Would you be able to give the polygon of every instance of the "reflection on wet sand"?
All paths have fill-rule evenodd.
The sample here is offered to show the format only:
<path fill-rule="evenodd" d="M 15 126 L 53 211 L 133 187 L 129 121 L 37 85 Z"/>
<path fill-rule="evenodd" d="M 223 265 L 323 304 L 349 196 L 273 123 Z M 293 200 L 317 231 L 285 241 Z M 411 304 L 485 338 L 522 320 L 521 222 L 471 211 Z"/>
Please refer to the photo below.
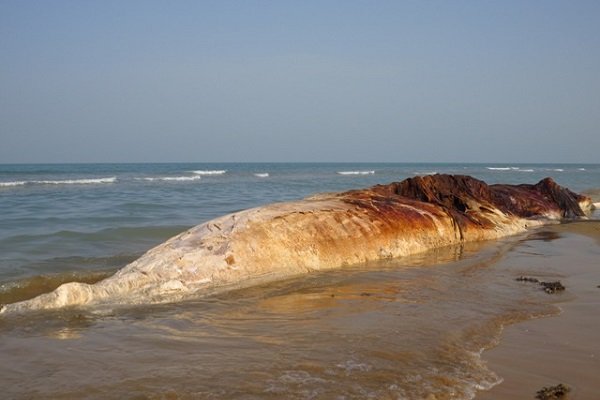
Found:
<path fill-rule="evenodd" d="M 571 298 L 572 283 L 567 280 L 567 293 L 551 296 L 515 280 L 519 275 L 560 276 L 565 260 L 555 255 L 571 252 L 582 239 L 589 251 L 589 239 L 561 231 L 562 226 L 553 226 L 518 237 L 445 248 L 401 259 L 301 277 L 175 304 L 108 309 L 69 310 L 0 319 L 1 350 L 0 381 L 8 398 L 81 398 L 276 399 L 347 398 L 468 399 L 506 379 L 505 370 L 480 360 L 481 350 L 497 345 L 504 325 L 558 312 L 554 303 Z"/>
<path fill-rule="evenodd" d="M 600 220 L 591 220 L 563 224 L 545 228 L 549 234 L 558 235 L 557 240 L 548 244 L 548 248 L 539 249 L 544 256 L 529 259 L 528 273 L 535 276 L 559 279 L 567 287 L 564 293 L 548 295 L 547 301 L 559 302 L 562 313 L 556 317 L 533 320 L 511 326 L 502 334 L 501 345 L 484 354 L 484 359 L 489 360 L 489 366 L 503 377 L 505 381 L 488 392 L 482 392 L 476 398 L 484 400 L 491 399 L 533 398 L 538 390 L 563 383 L 572 388 L 568 398 L 587 399 L 597 399 L 597 378 L 600 373 L 600 343 L 597 339 L 597 333 L 600 328 L 600 298 L 599 294 L 600 272 L 598 261 L 600 254 Z"/>

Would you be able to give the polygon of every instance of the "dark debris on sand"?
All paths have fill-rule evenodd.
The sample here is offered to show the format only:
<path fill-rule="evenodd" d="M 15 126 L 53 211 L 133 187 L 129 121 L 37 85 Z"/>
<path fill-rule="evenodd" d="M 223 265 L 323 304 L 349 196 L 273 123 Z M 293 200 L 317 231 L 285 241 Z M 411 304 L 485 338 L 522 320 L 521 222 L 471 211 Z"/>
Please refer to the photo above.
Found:
<path fill-rule="evenodd" d="M 521 282 L 538 283 L 546 293 L 551 294 L 561 291 L 565 291 L 565 287 L 560 281 L 548 282 L 539 281 L 537 278 L 523 276 L 519 276 L 516 280 Z"/>
<path fill-rule="evenodd" d="M 529 277 L 523 276 L 521 276 L 515 280 L 523 282 L 539 283 L 539 280 L 536 278 Z"/>
<path fill-rule="evenodd" d="M 540 282 L 540 284 L 543 288 L 544 291 L 549 294 L 552 294 L 558 291 L 563 291 L 566 289 L 565 288 L 560 281 L 557 281 L 553 282 Z"/>
<path fill-rule="evenodd" d="M 544 387 L 536 393 L 536 399 L 543 400 L 548 400 L 561 399 L 566 398 L 568 392 L 572 389 L 566 385 L 561 383 L 555 386 Z"/>

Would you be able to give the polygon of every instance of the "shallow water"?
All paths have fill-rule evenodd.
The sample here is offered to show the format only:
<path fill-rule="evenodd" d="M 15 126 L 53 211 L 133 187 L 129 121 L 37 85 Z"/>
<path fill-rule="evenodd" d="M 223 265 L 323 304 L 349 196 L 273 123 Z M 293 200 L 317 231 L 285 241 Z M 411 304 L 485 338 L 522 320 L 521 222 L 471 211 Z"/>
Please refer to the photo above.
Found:
<path fill-rule="evenodd" d="M 108 309 L 66 310 L 0 318 L 0 382 L 5 398 L 214 399 L 466 399 L 502 381 L 481 359 L 481 351 L 498 343 L 503 325 L 557 312 L 554 302 L 570 300 L 569 292 L 553 297 L 514 278 L 528 273 L 530 264 L 553 264 L 564 243 L 561 231 L 542 228 L 526 235 L 490 242 L 437 250 L 408 258 L 321 273 L 182 303 L 157 306 Z M 156 165 L 0 166 L 0 182 L 26 183 L 0 186 L 0 303 L 14 302 L 52 289 L 64 281 L 96 281 L 140 256 L 144 251 L 188 227 L 222 214 L 265 203 L 298 198 L 317 192 L 349 189 L 397 180 L 425 172 L 468 173 L 490 182 L 533 183 L 550 174 L 561 184 L 597 195 L 600 166 L 411 164 L 160 164 Z"/>
<path fill-rule="evenodd" d="M 439 399 L 472 398 L 477 389 L 489 388 L 501 380 L 480 359 L 481 350 L 496 344 L 503 325 L 536 316 L 552 314 L 557 310 L 547 303 L 543 292 L 527 290 L 514 280 L 515 271 L 500 266 L 500 262 L 535 250 L 540 235 L 438 250 L 398 261 L 367 265 L 335 272 L 323 273 L 178 304 L 110 310 L 74 310 L 4 318 L 0 322 L 2 364 L 0 368 L 0 382 L 9 398 L 126 398 L 355 399 L 374 398 Z"/>
<path fill-rule="evenodd" d="M 547 176 L 553 176 L 557 182 L 576 191 L 587 191 L 600 202 L 600 164 L 594 164 L 423 164 L 268 164 L 212 164 L 190 163 L 186 164 L 106 164 L 0 165 L 0 285 L 31 276 L 78 271 L 113 270 L 140 256 L 145 251 L 179 232 L 205 221 L 235 211 L 274 202 L 302 198 L 315 193 L 347 190 L 400 180 L 419 174 L 434 173 L 470 174 L 489 183 L 534 183 Z M 259 178 L 254 174 L 270 174 Z"/>

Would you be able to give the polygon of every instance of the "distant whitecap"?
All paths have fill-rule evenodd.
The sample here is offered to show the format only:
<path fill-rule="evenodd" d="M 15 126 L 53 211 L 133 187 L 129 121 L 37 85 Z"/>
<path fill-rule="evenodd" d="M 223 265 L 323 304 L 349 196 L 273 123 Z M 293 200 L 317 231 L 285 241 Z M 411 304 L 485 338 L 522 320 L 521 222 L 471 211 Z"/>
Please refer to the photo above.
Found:
<path fill-rule="evenodd" d="M 73 184 L 77 185 L 86 184 L 99 184 L 114 183 L 117 181 L 117 177 L 106 177 L 108 178 L 85 179 L 58 180 L 38 180 L 26 182 L 32 184 L 55 185 L 68 185 Z"/>
<path fill-rule="evenodd" d="M 226 173 L 228 171 L 226 170 L 195 170 L 190 172 L 199 175 L 221 175 Z"/>
<path fill-rule="evenodd" d="M 375 174 L 375 172 L 374 170 L 371 170 L 367 171 L 338 171 L 337 173 L 341 175 L 364 175 Z"/>
<path fill-rule="evenodd" d="M 264 178 L 269 177 L 269 173 L 254 173 L 253 175 L 260 178 Z"/>
<path fill-rule="evenodd" d="M 413 173 L 416 175 L 422 176 L 429 175 L 434 175 L 438 173 L 437 171 L 417 171 Z"/>
<path fill-rule="evenodd" d="M 135 178 L 136 180 L 153 181 L 171 181 L 178 182 L 189 181 L 193 181 L 200 180 L 202 176 L 178 176 L 176 177 L 153 177 Z"/>
<path fill-rule="evenodd" d="M 0 182 L 0 187 L 8 187 L 21 186 L 27 184 L 27 182 L 25 181 L 13 181 L 9 182 Z"/>
<path fill-rule="evenodd" d="M 511 167 L 485 167 L 489 170 L 498 171 L 506 171 L 511 170 Z"/>

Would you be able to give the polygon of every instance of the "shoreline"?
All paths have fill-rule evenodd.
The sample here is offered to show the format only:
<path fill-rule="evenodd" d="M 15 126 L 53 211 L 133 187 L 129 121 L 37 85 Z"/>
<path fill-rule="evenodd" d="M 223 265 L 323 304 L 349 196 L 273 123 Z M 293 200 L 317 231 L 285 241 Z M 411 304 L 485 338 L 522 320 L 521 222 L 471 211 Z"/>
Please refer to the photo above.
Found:
<path fill-rule="evenodd" d="M 306 393 L 314 393 L 313 398 L 406 398 L 514 399 L 533 398 L 540 387 L 565 383 L 574 389 L 575 398 L 594 399 L 595 366 L 587 364 L 580 351 L 546 344 L 557 328 L 589 334 L 576 342 L 585 349 L 594 343 L 600 320 L 581 330 L 577 325 L 590 310 L 575 313 L 574 322 L 561 323 L 583 288 L 598 298 L 598 273 L 590 268 L 598 258 L 598 248 L 592 239 L 572 233 L 579 229 L 600 226 L 600 222 L 545 226 L 515 238 L 444 249 L 376 268 L 361 268 L 343 275 L 330 272 L 266 285 L 209 299 L 164 306 L 138 307 L 111 313 L 60 312 L 53 315 L 37 314 L 0 324 L 4 329 L 0 349 L 7 359 L 0 372 L 9 397 L 17 399 L 44 398 L 71 398 L 176 397 L 184 399 L 203 398 L 237 398 L 241 392 L 254 399 L 307 398 Z M 568 289 L 548 296 L 537 283 L 515 281 L 520 275 L 535 276 L 544 281 L 561 280 Z M 557 325 L 529 331 L 533 340 L 530 344 L 517 337 L 517 347 L 511 347 L 511 331 L 550 322 Z M 567 371 L 552 376 L 538 368 L 552 363 L 556 355 Z M 557 304 L 567 310 L 560 316 L 510 324 L 537 315 L 548 315 Z M 486 392 L 476 392 L 497 382 L 499 376 L 505 381 Z M 500 346 L 482 353 L 478 350 L 499 342 Z M 498 350 L 501 357 L 491 358 L 489 354 Z M 578 371 L 583 368 L 589 373 L 583 377 Z"/>
<path fill-rule="evenodd" d="M 551 178 L 544 178 L 534 185 L 489 184 L 467 175 L 436 174 L 409 178 L 402 181 L 338 193 L 311 196 L 302 200 L 269 204 L 224 215 L 196 226 L 151 249 L 138 259 L 122 268 L 112 276 L 92 285 L 78 282 L 64 283 L 53 291 L 25 301 L 3 305 L 0 314 L 78 306 L 140 303 L 155 304 L 182 300 L 201 292 L 218 291 L 231 285 L 247 285 L 313 271 L 334 269 L 370 261 L 397 258 L 448 245 L 499 238 L 525 231 L 528 227 L 542 225 L 567 218 L 581 218 L 593 209 L 591 198 L 577 194 L 559 185 Z"/>
<path fill-rule="evenodd" d="M 481 400 L 527 398 L 535 398 L 536 392 L 544 387 L 557 385 L 562 382 L 572 389 L 567 398 L 586 399 L 596 399 L 598 395 L 596 382 L 600 373 L 600 343 L 597 339 L 600 317 L 600 269 L 597 265 L 597 256 L 600 252 L 600 221 L 582 221 L 584 222 L 545 227 L 548 231 L 558 233 L 562 242 L 556 255 L 551 255 L 552 261 L 544 264 L 543 257 L 530 273 L 534 276 L 540 273 L 555 280 L 560 279 L 567 288 L 564 293 L 554 294 L 547 301 L 561 310 L 559 314 L 526 321 L 506 326 L 501 334 L 498 345 L 483 352 L 482 358 L 490 369 L 504 380 L 489 390 L 478 392 L 474 399 Z"/>

